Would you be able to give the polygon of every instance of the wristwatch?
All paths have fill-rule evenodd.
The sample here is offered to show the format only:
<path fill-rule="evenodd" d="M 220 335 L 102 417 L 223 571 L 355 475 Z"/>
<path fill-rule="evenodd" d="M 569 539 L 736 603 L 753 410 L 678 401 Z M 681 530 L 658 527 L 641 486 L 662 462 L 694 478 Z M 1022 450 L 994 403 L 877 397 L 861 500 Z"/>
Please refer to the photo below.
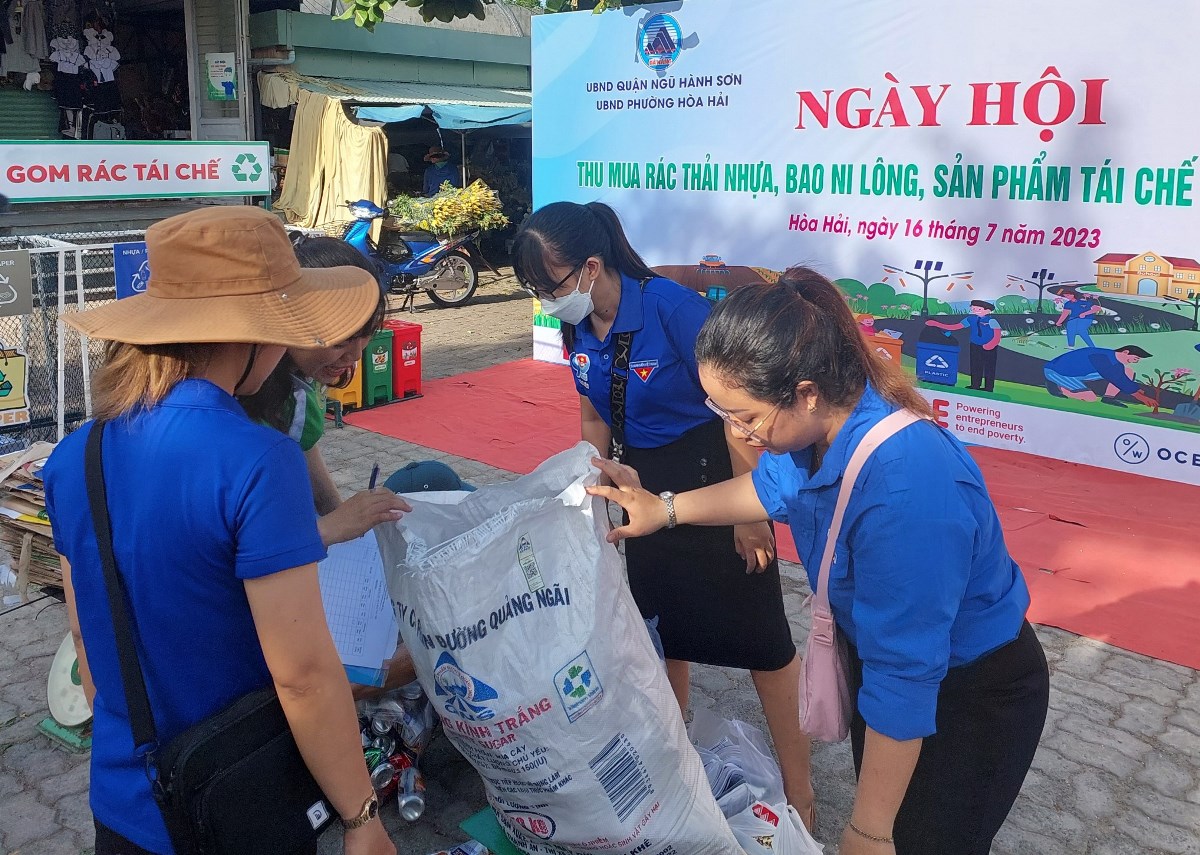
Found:
<path fill-rule="evenodd" d="M 377 794 L 373 794 L 365 801 L 359 814 L 355 817 L 351 819 L 342 818 L 342 823 L 345 830 L 350 831 L 363 827 L 377 816 L 379 812 L 379 800 Z"/>
<path fill-rule="evenodd" d="M 676 527 L 677 522 L 676 512 L 674 502 L 676 495 L 673 491 L 665 491 L 659 494 L 659 498 L 665 503 L 668 516 L 667 528 L 672 529 Z"/>

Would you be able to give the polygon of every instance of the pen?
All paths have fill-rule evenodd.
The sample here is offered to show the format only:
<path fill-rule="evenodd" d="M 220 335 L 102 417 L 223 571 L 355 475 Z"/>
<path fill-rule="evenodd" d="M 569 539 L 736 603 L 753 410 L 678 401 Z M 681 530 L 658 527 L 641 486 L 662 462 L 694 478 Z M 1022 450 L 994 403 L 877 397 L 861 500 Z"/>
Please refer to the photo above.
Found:
<path fill-rule="evenodd" d="M 376 463 L 373 467 L 370 477 L 369 486 L 368 490 L 373 490 L 375 489 L 380 470 L 378 463 Z"/>

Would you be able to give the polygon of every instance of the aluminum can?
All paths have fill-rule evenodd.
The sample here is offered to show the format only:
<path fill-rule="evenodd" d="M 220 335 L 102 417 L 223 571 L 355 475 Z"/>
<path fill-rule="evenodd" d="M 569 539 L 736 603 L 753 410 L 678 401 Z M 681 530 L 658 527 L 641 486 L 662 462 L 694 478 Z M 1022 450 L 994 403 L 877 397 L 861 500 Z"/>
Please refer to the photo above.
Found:
<path fill-rule="evenodd" d="M 398 805 L 401 818 L 409 822 L 414 822 L 422 816 L 426 807 L 424 778 L 418 770 L 410 767 L 405 769 L 401 772 L 397 783 L 398 789 Z"/>

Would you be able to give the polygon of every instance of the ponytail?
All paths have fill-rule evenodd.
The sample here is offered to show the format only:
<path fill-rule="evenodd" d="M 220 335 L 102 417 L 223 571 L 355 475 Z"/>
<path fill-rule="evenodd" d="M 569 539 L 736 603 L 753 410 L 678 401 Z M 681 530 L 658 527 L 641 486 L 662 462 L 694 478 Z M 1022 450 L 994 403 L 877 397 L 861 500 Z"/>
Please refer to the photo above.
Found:
<path fill-rule="evenodd" d="M 697 339 L 696 350 L 698 360 L 758 400 L 788 408 L 796 402 L 796 386 L 805 379 L 815 384 L 824 399 L 836 406 L 848 406 L 856 400 L 868 382 L 888 402 L 923 415 L 932 414 L 929 405 L 895 363 L 881 359 L 869 349 L 842 294 L 832 282 L 807 267 L 794 267 L 785 272 L 778 283 L 742 287 L 717 304 Z"/>
<path fill-rule="evenodd" d="M 556 202 L 542 207 L 532 215 L 514 239 L 513 264 L 518 281 L 540 291 L 551 291 L 558 282 L 548 271 L 551 266 L 578 268 L 590 257 L 598 257 L 609 270 L 640 280 L 656 276 L 628 241 L 616 212 L 606 204 L 599 202 L 586 203 Z M 575 333 L 574 325 L 563 323 L 560 328 L 563 342 L 569 352 L 573 348 Z"/>

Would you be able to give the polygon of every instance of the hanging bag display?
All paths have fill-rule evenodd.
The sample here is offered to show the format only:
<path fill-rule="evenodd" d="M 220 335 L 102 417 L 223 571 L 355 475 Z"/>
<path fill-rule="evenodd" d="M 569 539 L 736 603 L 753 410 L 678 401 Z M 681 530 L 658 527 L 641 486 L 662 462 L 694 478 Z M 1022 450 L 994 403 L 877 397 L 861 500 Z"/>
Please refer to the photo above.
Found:
<path fill-rule="evenodd" d="M 117 652 L 135 749 L 144 760 L 155 797 L 178 855 L 231 855 L 287 853 L 313 842 L 334 817 L 329 805 L 302 758 L 273 687 L 256 690 L 180 734 L 160 750 L 135 641 L 135 625 L 128 607 L 127 594 L 116 564 L 102 463 L 102 440 L 105 423 L 97 421 L 88 436 L 85 453 L 85 478 L 117 646 Z"/>
<path fill-rule="evenodd" d="M 841 742 L 848 737 L 852 710 L 847 673 L 846 651 L 830 609 L 828 593 L 829 578 L 847 505 L 859 473 L 876 448 L 896 433 L 922 418 L 908 410 L 899 410 L 886 417 L 870 429 L 857 446 L 844 472 L 818 573 L 817 589 L 809 598 L 811 623 L 800 675 L 800 721 L 802 729 L 812 738 L 824 742 Z"/>

